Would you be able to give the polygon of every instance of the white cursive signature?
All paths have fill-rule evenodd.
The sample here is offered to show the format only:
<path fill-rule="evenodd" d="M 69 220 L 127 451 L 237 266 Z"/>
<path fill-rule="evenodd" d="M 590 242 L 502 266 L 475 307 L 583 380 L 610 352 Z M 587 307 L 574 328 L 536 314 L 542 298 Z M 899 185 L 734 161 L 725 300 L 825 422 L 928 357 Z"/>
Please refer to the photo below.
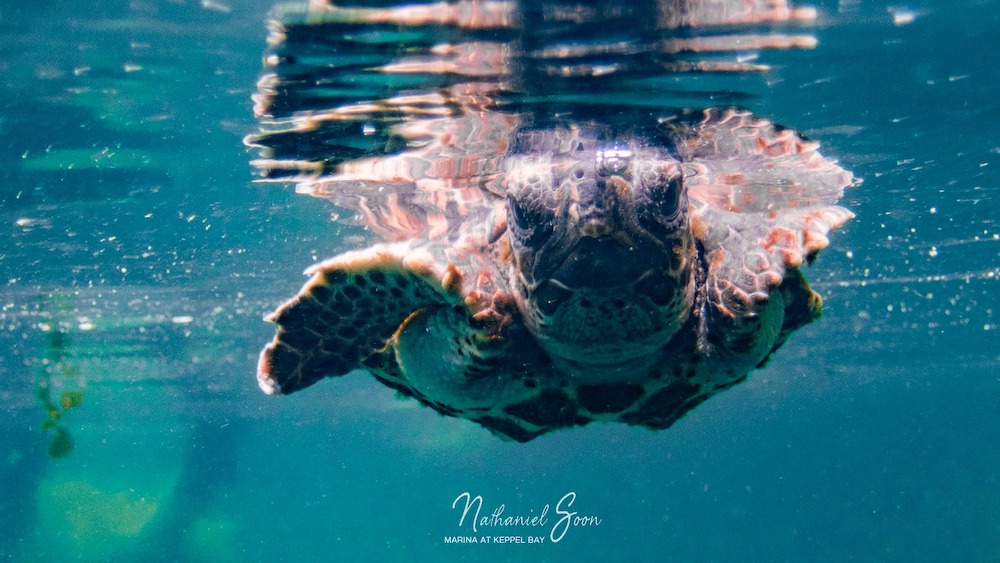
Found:
<path fill-rule="evenodd" d="M 528 514 L 514 515 L 505 515 L 506 504 L 499 504 L 492 512 L 485 516 L 482 515 L 483 499 L 481 495 L 472 496 L 469 491 L 459 494 L 451 505 L 453 509 L 460 508 L 460 500 L 465 502 L 458 525 L 464 526 L 471 513 L 471 527 L 473 532 L 478 532 L 480 527 L 509 527 L 514 526 L 537 527 L 547 527 L 549 522 L 548 516 L 550 505 L 545 504 L 537 515 L 531 509 Z M 596 526 L 601 525 L 602 519 L 596 516 L 579 515 L 578 511 L 570 510 L 577 499 L 576 493 L 571 491 L 565 494 L 555 505 L 556 519 L 550 530 L 549 537 L 553 543 L 560 542 L 571 527 Z"/>

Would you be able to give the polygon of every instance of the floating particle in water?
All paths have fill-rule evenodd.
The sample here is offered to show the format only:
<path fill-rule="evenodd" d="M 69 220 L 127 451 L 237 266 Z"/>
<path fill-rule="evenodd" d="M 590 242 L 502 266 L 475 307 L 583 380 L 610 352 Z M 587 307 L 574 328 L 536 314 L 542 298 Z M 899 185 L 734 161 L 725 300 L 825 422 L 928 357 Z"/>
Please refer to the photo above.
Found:
<path fill-rule="evenodd" d="M 894 26 L 902 26 L 910 24 L 914 22 L 916 18 L 923 15 L 922 12 L 915 11 L 907 7 L 897 6 L 892 6 L 887 8 L 887 12 L 891 15 Z"/>

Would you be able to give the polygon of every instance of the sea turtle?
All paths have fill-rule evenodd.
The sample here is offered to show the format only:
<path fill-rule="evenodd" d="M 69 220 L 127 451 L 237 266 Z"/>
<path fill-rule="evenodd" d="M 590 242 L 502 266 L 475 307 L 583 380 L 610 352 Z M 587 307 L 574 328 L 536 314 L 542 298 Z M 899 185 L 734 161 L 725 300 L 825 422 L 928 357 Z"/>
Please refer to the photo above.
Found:
<path fill-rule="evenodd" d="M 341 253 L 306 270 L 311 277 L 300 292 L 266 319 L 278 324 L 277 336 L 261 353 L 257 376 L 260 387 L 269 394 L 289 394 L 319 381 L 359 369 L 441 413 L 475 421 L 501 437 L 524 442 L 552 430 L 597 421 L 618 421 L 662 430 L 708 397 L 745 379 L 749 372 L 762 365 L 793 331 L 819 316 L 821 304 L 799 269 L 829 243 L 825 235 L 853 215 L 836 204 L 852 174 L 817 153 L 817 144 L 745 111 L 732 108 L 665 112 L 651 127 L 626 129 L 598 121 L 564 120 L 537 126 L 518 113 L 497 111 L 478 83 L 463 83 L 430 93 L 400 95 L 375 103 L 349 105 L 304 117 L 295 134 L 352 120 L 354 116 L 416 107 L 431 117 L 399 120 L 391 127 L 394 149 L 373 156 L 293 166 L 301 170 L 319 168 L 303 189 L 356 211 L 360 222 L 384 240 L 367 248 Z M 250 141 L 283 153 L 266 133 Z M 264 171 L 287 166 L 275 158 L 257 162 Z M 441 115 L 426 108 L 450 108 Z"/>

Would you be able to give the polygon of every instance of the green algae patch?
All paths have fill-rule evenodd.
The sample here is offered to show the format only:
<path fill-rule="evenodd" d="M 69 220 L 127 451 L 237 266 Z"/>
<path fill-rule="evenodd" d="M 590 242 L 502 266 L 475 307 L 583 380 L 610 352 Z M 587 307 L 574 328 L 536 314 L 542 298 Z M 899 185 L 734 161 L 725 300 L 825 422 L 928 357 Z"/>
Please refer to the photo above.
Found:
<path fill-rule="evenodd" d="M 158 512 L 163 499 L 140 494 L 132 490 L 108 490 L 99 488 L 86 481 L 67 481 L 49 484 L 40 500 L 40 507 L 47 504 L 63 514 L 62 523 L 69 535 L 76 542 L 94 544 L 94 538 L 101 544 L 113 543 L 117 539 L 138 538 L 147 528 Z"/>
<path fill-rule="evenodd" d="M 34 490 L 35 518 L 33 542 L 24 546 L 33 559 L 63 560 L 70 556 L 83 561 L 112 561 L 129 560 L 162 539 L 163 527 L 177 508 L 177 491 L 184 468 L 184 446 L 190 438 L 187 432 L 156 433 L 109 431 L 103 426 L 86 424 L 73 436 L 77 443 L 75 454 L 66 459 L 53 459 Z M 92 405 L 98 409 L 84 417 L 114 422 L 114 404 L 98 402 Z M 168 426 L 166 422 L 149 421 L 153 429 Z M 158 410 L 157 406 L 149 405 L 152 412 Z"/>

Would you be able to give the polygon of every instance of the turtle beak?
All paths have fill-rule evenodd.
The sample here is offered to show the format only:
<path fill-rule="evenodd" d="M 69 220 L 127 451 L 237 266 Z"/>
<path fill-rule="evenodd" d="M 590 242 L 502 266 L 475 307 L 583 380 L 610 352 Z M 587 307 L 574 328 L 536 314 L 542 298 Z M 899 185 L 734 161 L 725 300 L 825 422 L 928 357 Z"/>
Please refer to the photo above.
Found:
<path fill-rule="evenodd" d="M 562 263 L 551 275 L 551 279 L 556 280 L 566 287 L 581 287 L 605 289 L 622 286 L 633 282 L 641 277 L 649 268 L 648 262 L 641 257 L 640 252 L 634 245 L 624 244 L 611 236 L 604 235 L 596 237 L 587 236 L 580 239 Z"/>
<path fill-rule="evenodd" d="M 544 266 L 547 271 L 537 279 L 552 279 L 567 288 L 609 288 L 623 286 L 640 278 L 649 268 L 649 246 L 640 242 L 641 238 L 633 235 L 635 222 L 633 195 L 628 183 L 621 176 L 613 175 L 600 182 L 591 194 L 570 207 L 565 228 L 577 232 L 577 237 L 562 237 L 566 244 L 561 248 L 550 248 L 546 254 L 555 259 Z"/>

